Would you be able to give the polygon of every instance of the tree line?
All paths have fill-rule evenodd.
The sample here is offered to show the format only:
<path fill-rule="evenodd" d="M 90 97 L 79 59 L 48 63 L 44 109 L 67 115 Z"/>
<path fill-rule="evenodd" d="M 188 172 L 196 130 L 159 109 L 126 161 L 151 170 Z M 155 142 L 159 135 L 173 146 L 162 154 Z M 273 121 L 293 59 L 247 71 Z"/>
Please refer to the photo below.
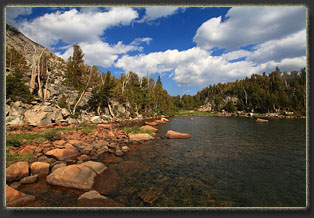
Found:
<path fill-rule="evenodd" d="M 140 114 L 144 116 L 165 115 L 171 115 L 178 111 L 183 109 L 187 110 L 196 109 L 205 104 L 210 105 L 212 111 L 220 111 L 224 110 L 230 112 L 241 111 L 266 113 L 270 112 L 291 111 L 297 114 L 305 115 L 306 111 L 306 75 L 305 68 L 300 70 L 300 72 L 294 71 L 289 73 L 280 71 L 278 67 L 273 72 L 268 75 L 264 72 L 262 75 L 254 74 L 242 80 L 236 80 L 235 82 L 221 83 L 211 85 L 199 91 L 196 95 L 170 96 L 167 91 L 163 88 L 161 80 L 159 76 L 156 82 L 150 75 L 140 77 L 134 72 L 129 72 L 121 75 L 117 78 L 108 71 L 104 74 L 95 66 L 91 66 L 84 64 L 84 54 L 79 45 L 74 45 L 73 50 L 73 54 L 65 63 L 65 79 L 63 84 L 79 92 L 74 105 L 67 105 L 66 96 L 62 95 L 58 102 L 59 106 L 70 109 L 72 115 L 79 115 L 80 112 L 79 103 L 86 93 L 91 90 L 92 94 L 87 106 L 88 110 L 97 114 L 101 115 L 107 108 L 112 116 L 115 116 L 112 111 L 111 100 L 115 100 L 124 105 L 131 114 L 131 117 L 135 117 Z M 26 62 L 26 58 L 14 49 L 7 49 L 6 58 L 6 68 L 10 73 L 6 78 L 6 98 L 12 101 L 20 100 L 24 102 L 29 102 L 38 96 L 44 103 L 48 84 L 52 76 L 50 66 L 47 62 L 47 55 L 42 51 L 38 54 L 33 56 L 33 61 L 30 67 Z M 31 78 L 26 76 L 26 72 L 31 72 Z"/>
<path fill-rule="evenodd" d="M 186 96 L 188 95 L 174 97 L 174 102 L 177 107 L 185 109 L 193 109 L 205 104 L 211 105 L 211 111 L 220 111 L 224 110 L 230 112 L 240 111 L 264 113 L 276 113 L 288 111 L 301 115 L 305 115 L 306 111 L 306 72 L 304 68 L 299 71 L 285 72 L 281 72 L 277 66 L 276 69 L 267 76 L 265 72 L 261 75 L 257 74 L 252 74 L 250 78 L 246 77 L 245 79 L 233 82 L 213 84 L 203 89 L 193 96 Z"/>

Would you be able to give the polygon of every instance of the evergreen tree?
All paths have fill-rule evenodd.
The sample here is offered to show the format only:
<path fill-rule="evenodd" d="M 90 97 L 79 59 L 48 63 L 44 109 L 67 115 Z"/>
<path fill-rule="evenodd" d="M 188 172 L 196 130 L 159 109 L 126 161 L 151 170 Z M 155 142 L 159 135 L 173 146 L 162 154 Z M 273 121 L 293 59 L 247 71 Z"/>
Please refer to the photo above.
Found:
<path fill-rule="evenodd" d="M 7 49 L 6 54 L 6 66 L 9 71 L 9 73 L 6 77 L 6 99 L 11 99 L 11 101 L 21 101 L 25 103 L 29 103 L 33 100 L 34 96 L 29 93 L 28 86 L 24 83 L 28 83 L 25 76 L 26 72 L 30 72 L 30 68 L 27 66 L 26 62 L 25 57 L 24 57 L 14 49 L 12 48 L 11 50 Z"/>

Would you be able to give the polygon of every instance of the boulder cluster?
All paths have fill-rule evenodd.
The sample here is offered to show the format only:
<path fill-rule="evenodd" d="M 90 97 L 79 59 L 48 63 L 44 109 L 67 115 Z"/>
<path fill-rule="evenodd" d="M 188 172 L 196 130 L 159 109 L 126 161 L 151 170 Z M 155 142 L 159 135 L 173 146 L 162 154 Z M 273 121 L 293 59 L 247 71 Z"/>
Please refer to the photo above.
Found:
<path fill-rule="evenodd" d="M 119 203 L 99 194 L 97 191 L 93 190 L 94 181 L 96 176 L 101 174 L 106 171 L 108 167 L 104 164 L 122 160 L 124 154 L 131 150 L 132 143 L 137 143 L 148 140 L 154 139 L 154 136 L 144 133 L 135 134 L 123 132 L 117 123 L 101 123 L 89 133 L 83 132 L 79 130 L 76 131 L 72 130 L 62 134 L 58 140 L 46 141 L 41 144 L 30 143 L 26 143 L 19 147 L 7 146 L 7 150 L 12 153 L 24 154 L 31 153 L 34 159 L 27 162 L 23 161 L 14 163 L 6 168 L 6 206 L 11 207 L 24 206 L 31 202 L 35 201 L 35 196 L 26 194 L 18 190 L 20 185 L 34 183 L 38 182 L 39 178 L 44 178 L 48 184 L 52 185 L 78 189 L 86 191 L 78 200 L 78 205 L 85 206 L 121 206 Z M 147 122 L 140 128 L 145 130 L 149 129 L 155 132 L 159 130 L 153 126 L 170 121 L 165 118 L 151 122 Z M 165 136 L 169 138 L 189 138 L 187 134 L 178 133 L 170 130 Z M 91 198 L 96 201 L 90 201 Z"/>

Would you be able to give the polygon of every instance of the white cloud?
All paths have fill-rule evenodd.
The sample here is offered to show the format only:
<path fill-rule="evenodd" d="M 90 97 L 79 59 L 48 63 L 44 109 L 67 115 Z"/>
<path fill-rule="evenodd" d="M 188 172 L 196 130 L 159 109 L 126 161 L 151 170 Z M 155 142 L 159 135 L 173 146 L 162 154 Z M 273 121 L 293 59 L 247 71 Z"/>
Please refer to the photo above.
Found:
<path fill-rule="evenodd" d="M 15 20 L 17 18 L 21 15 L 28 15 L 32 13 L 32 8 L 30 7 L 6 7 L 6 23 L 11 24 L 9 25 L 17 26 L 17 24 Z"/>
<path fill-rule="evenodd" d="M 125 45 L 121 42 L 116 43 L 118 44 L 113 45 L 109 45 L 108 43 L 97 40 L 96 42 L 90 43 L 84 42 L 79 44 L 81 48 L 85 54 L 84 59 L 85 64 L 92 65 L 99 65 L 103 67 L 110 67 L 118 57 L 119 54 L 124 54 L 130 51 L 136 50 L 140 49 L 136 46 L 129 45 Z M 73 55 L 73 47 L 69 47 L 64 53 L 65 54 L 56 54 L 66 60 L 71 56 Z"/>
<path fill-rule="evenodd" d="M 252 61 L 240 61 L 232 63 L 227 60 L 230 59 L 236 59 L 245 56 L 250 55 L 250 52 L 242 50 L 223 55 L 224 56 L 211 56 L 210 52 L 199 48 L 200 47 L 194 47 L 185 51 L 169 50 L 162 52 L 155 52 L 145 55 L 130 56 L 126 55 L 121 58 L 116 62 L 115 67 L 121 68 L 127 72 L 132 71 L 137 73 L 141 76 L 146 75 L 147 72 L 152 73 L 159 73 L 172 72 L 171 76 L 179 86 L 195 86 L 204 87 L 215 83 L 224 82 L 228 82 L 243 78 L 252 74 L 260 74 L 264 71 L 268 73 L 274 71 L 277 65 L 282 71 L 287 71 L 298 70 L 305 67 L 306 61 L 305 56 L 293 58 L 285 58 L 279 61 L 269 61 L 262 64 L 257 64 Z"/>
<path fill-rule="evenodd" d="M 180 8 L 176 7 L 163 7 L 155 6 L 153 7 L 146 7 L 145 9 L 146 11 L 144 17 L 140 20 L 138 21 L 139 23 L 146 22 L 150 23 L 151 22 L 160 18 L 162 18 L 167 17 L 176 13 L 177 13 Z"/>
<path fill-rule="evenodd" d="M 125 25 L 129 25 L 132 21 L 138 17 L 137 12 L 131 8 L 119 7 L 108 8 L 108 11 L 104 12 L 94 7 L 81 8 L 80 11 L 73 9 L 63 12 L 57 11 L 52 13 L 48 13 L 40 17 L 36 18 L 31 22 L 24 22 L 20 24 L 20 30 L 27 36 L 46 47 L 52 47 L 61 40 L 68 45 L 58 48 L 61 49 L 67 49 L 63 54 L 55 53 L 66 60 L 73 54 L 73 44 L 79 44 L 85 54 L 84 58 L 86 64 L 93 65 L 99 65 L 105 67 L 110 67 L 119 56 L 119 54 L 124 54 L 129 51 L 137 50 L 139 51 L 143 48 L 138 46 L 142 42 L 148 43 L 152 38 L 141 38 L 134 42 L 134 44 L 124 45 L 121 41 L 114 45 L 110 45 L 107 43 L 100 40 L 100 36 L 103 35 L 105 30 L 113 26 Z"/>
<path fill-rule="evenodd" d="M 147 37 L 145 38 L 138 38 L 134 39 L 131 43 L 131 45 L 140 45 L 142 43 L 147 43 L 145 44 L 149 45 L 151 40 L 153 39 L 148 37 Z"/>
<path fill-rule="evenodd" d="M 20 30 L 27 36 L 33 40 L 47 47 L 54 44 L 59 40 L 62 39 L 65 43 L 72 44 L 84 42 L 93 42 L 98 40 L 99 36 L 103 34 L 105 29 L 113 26 L 124 25 L 129 25 L 132 21 L 138 17 L 138 15 L 136 11 L 130 8 L 119 7 L 115 7 L 106 12 L 96 12 L 92 13 L 88 12 L 80 12 L 75 9 L 61 13 L 62 12 L 56 12 L 44 15 L 35 19 L 31 22 L 23 22 L 20 26 Z"/>
<path fill-rule="evenodd" d="M 250 51 L 239 49 L 241 50 L 234 51 L 227 53 L 223 54 L 222 57 L 227 60 L 228 60 L 228 61 L 237 59 L 249 56 L 251 53 Z"/>
<path fill-rule="evenodd" d="M 267 7 L 235 7 L 230 9 L 226 15 L 227 19 L 226 21 L 222 22 L 221 17 L 210 19 L 202 24 L 198 29 L 193 41 L 197 43 L 198 46 L 204 49 L 210 49 L 215 47 L 224 48 L 231 50 L 240 48 L 240 46 L 245 46 L 250 44 L 261 43 L 272 40 L 281 38 L 299 31 L 305 28 L 306 22 L 306 7 L 289 7 L 285 6 L 281 7 Z"/>
<path fill-rule="evenodd" d="M 263 63 L 271 61 L 280 61 L 284 59 L 298 57 L 306 55 L 306 33 L 305 29 L 290 35 L 282 39 L 271 40 L 262 44 L 257 46 L 257 50 L 256 50 L 249 55 L 248 60 L 254 61 L 256 63 Z"/>

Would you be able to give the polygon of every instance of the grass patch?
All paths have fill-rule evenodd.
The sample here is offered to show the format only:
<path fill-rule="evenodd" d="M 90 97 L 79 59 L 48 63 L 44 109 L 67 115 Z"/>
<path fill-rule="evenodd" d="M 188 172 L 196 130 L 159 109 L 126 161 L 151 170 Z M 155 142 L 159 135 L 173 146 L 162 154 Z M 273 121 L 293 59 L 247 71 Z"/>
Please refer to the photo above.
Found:
<path fill-rule="evenodd" d="M 6 144 L 7 146 L 11 146 L 18 147 L 25 143 L 33 143 L 40 144 L 48 140 L 50 141 L 59 140 L 61 132 L 65 133 L 73 130 L 77 131 L 78 130 L 88 133 L 92 132 L 93 128 L 94 129 L 98 127 L 94 125 L 81 124 L 76 127 L 70 128 L 60 128 L 50 129 L 42 131 L 35 133 L 28 133 L 28 132 L 13 134 L 6 136 Z"/>
<path fill-rule="evenodd" d="M 144 130 L 139 128 L 141 127 L 135 126 L 131 127 L 124 127 L 123 130 L 124 132 L 137 134 L 140 133 L 146 133 L 150 135 L 154 134 L 153 133 L 153 131 L 151 130 Z"/>
<path fill-rule="evenodd" d="M 10 165 L 20 161 L 26 161 L 26 162 L 33 159 L 33 155 L 31 154 L 23 154 L 13 153 L 12 155 L 8 149 L 6 152 L 6 167 L 8 167 Z"/>
<path fill-rule="evenodd" d="M 73 129 L 75 130 L 79 130 L 83 132 L 90 133 L 93 131 L 91 130 L 98 128 L 96 125 L 80 124 L 75 128 Z"/>
<path fill-rule="evenodd" d="M 25 143 L 29 143 L 34 142 L 32 143 L 40 144 L 47 140 L 55 140 L 60 139 L 60 134 L 61 130 L 59 129 L 51 129 L 36 133 L 31 133 L 25 132 L 23 133 L 13 134 L 6 136 L 6 144 L 7 146 L 11 146 L 18 147 Z"/>
<path fill-rule="evenodd" d="M 185 110 L 181 110 L 179 111 L 174 115 L 177 116 L 216 116 L 217 114 L 217 113 L 205 111 L 201 111 Z"/>

